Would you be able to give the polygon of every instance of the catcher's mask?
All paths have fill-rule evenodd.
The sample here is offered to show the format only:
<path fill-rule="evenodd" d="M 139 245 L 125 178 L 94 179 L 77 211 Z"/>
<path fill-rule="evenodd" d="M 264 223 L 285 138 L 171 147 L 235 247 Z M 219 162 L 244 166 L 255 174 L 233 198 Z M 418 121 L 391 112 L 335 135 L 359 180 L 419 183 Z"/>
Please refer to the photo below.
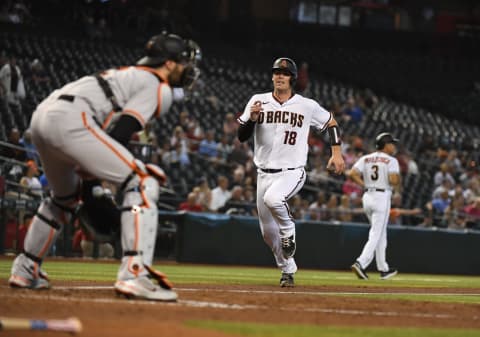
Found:
<path fill-rule="evenodd" d="M 286 57 L 282 57 L 275 60 L 272 67 L 272 73 L 276 70 L 286 70 L 291 76 L 290 82 L 292 86 L 294 85 L 298 75 L 298 72 L 297 67 L 295 63 L 292 59 Z"/>
<path fill-rule="evenodd" d="M 398 143 L 400 139 L 394 138 L 390 133 L 386 133 L 386 132 L 378 135 L 375 140 L 376 149 L 381 150 L 385 147 L 386 144 L 391 143 Z"/>
<path fill-rule="evenodd" d="M 201 50 L 198 44 L 192 40 L 183 40 L 180 36 L 163 32 L 162 34 L 156 35 L 149 39 L 145 47 L 145 56 L 136 62 L 137 65 L 145 66 L 155 68 L 163 65 L 168 59 L 184 65 L 184 70 L 178 81 L 170 82 L 173 87 L 183 87 L 190 88 L 199 76 L 200 72 L 197 65 L 201 60 L 202 55 Z"/>

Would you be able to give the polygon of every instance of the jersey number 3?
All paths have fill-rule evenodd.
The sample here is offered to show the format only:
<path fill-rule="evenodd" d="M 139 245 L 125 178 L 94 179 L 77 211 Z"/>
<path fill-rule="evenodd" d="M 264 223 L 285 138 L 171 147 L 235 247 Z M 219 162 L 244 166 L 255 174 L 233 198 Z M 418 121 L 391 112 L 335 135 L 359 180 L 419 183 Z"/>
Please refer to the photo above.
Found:
<path fill-rule="evenodd" d="M 374 171 L 372 175 L 370 176 L 373 181 L 377 180 L 379 176 L 378 173 L 378 169 L 380 168 L 376 165 L 373 165 L 372 168 L 373 172 Z"/>
<path fill-rule="evenodd" d="M 293 131 L 285 131 L 284 144 L 295 145 L 296 143 L 297 132 Z"/>

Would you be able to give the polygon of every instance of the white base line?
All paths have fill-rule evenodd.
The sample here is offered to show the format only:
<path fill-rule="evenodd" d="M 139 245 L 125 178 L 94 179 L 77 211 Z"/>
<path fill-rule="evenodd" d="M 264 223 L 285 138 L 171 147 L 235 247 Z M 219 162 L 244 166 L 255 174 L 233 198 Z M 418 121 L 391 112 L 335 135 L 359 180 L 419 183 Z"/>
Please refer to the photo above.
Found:
<path fill-rule="evenodd" d="M 13 291 L 9 294 L 1 294 L 0 298 L 26 299 L 31 300 L 67 302 L 102 303 L 109 304 L 113 303 L 117 304 L 136 305 L 155 305 L 178 306 L 200 308 L 209 308 L 233 310 L 263 310 L 267 309 L 272 310 L 267 306 L 233 304 L 218 302 L 201 301 L 189 300 L 180 300 L 176 303 L 166 302 L 159 302 L 140 300 L 127 300 L 120 298 L 74 298 L 48 294 L 44 295 L 20 293 L 14 293 L 17 291 Z M 459 319 L 461 318 L 451 314 L 421 313 L 409 313 L 390 311 L 351 310 L 347 309 L 321 308 L 306 308 L 291 307 L 287 308 L 279 308 L 278 310 L 289 312 L 311 312 L 342 315 L 370 316 L 404 317 L 423 318 L 446 319 Z M 83 289 L 86 287 L 63 287 L 63 289 Z M 478 316 L 475 315 L 469 319 L 478 320 Z M 113 287 L 101 287 L 101 289 L 113 289 Z M 99 287 L 91 287 L 95 289 L 99 289 Z M 469 318 L 464 316 L 461 319 Z"/>
<path fill-rule="evenodd" d="M 394 295 L 421 296 L 465 296 L 480 297 L 480 293 L 426 293 L 404 292 L 388 292 L 380 291 L 358 292 L 325 291 L 293 291 L 271 290 L 231 289 L 219 289 L 197 288 L 189 288 L 175 287 L 175 290 L 191 292 L 213 292 L 236 293 L 246 293 L 267 294 L 310 295 L 324 296 L 327 295 L 361 295 L 365 296 L 372 295 L 385 295 L 390 296 Z M 114 288 L 111 286 L 54 286 L 53 290 L 107 290 Z"/>

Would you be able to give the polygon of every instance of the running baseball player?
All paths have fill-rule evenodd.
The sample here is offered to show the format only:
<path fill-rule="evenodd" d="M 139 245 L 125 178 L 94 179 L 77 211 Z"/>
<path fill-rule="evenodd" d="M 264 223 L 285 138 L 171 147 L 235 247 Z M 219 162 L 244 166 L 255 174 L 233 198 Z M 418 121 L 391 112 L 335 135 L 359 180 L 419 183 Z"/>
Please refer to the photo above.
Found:
<path fill-rule="evenodd" d="M 277 264 L 281 271 L 280 287 L 294 287 L 294 275 L 297 270 L 294 255 L 296 249 L 295 224 L 289 210 L 287 201 L 301 190 L 306 178 L 305 166 L 307 161 L 308 147 L 307 140 L 311 125 L 321 131 L 328 129 L 332 153 L 327 166 L 338 174 L 342 173 L 345 165 L 341 154 L 339 126 L 330 113 L 313 100 L 294 93 L 293 88 L 298 74 L 295 62 L 289 58 L 283 57 L 275 60 L 272 70 L 273 91 L 252 96 L 238 120 L 240 124 L 238 135 L 239 140 L 244 142 L 254 135 L 254 162 L 258 171 L 257 188 L 257 205 L 261 232 L 266 243 L 271 248 Z"/>
<path fill-rule="evenodd" d="M 386 259 L 387 237 L 387 227 L 391 204 L 392 190 L 398 190 L 400 185 L 400 173 L 398 160 L 393 156 L 396 152 L 396 144 L 399 140 L 395 138 L 389 133 L 381 133 L 376 138 L 376 147 L 377 151 L 363 156 L 356 162 L 348 174 L 356 183 L 363 187 L 365 191 L 362 198 L 364 210 L 369 220 L 371 226 L 367 243 L 365 245 L 361 254 L 351 268 L 358 278 L 367 280 L 368 276 L 365 271 L 372 261 L 375 256 L 377 266 L 381 279 L 389 279 L 397 274 L 397 270 L 390 269 Z"/>
<path fill-rule="evenodd" d="M 80 185 L 92 187 L 92 195 L 83 196 L 87 209 L 90 202 L 95 203 L 95 178 L 117 184 L 122 203 L 122 211 L 120 215 L 123 256 L 114 287 L 117 293 L 130 297 L 162 301 L 174 301 L 178 298 L 165 275 L 152 268 L 158 220 L 158 215 L 156 203 L 159 195 L 159 181 L 165 180 L 165 175 L 159 167 L 136 160 L 126 147 L 133 133 L 143 129 L 148 120 L 168 111 L 172 103 L 172 87 L 182 87 L 192 83 L 196 73 L 195 62 L 198 45 L 174 35 L 165 33 L 151 38 L 146 45 L 145 56 L 139 60 L 135 66 L 109 70 L 76 80 L 55 91 L 40 104 L 33 114 L 30 127 L 33 141 L 39 152 L 44 170 L 52 190 L 52 196 L 41 203 L 25 239 L 24 252 L 14 260 L 9 281 L 11 287 L 36 289 L 49 288 L 50 284 L 46 274 L 41 268 L 41 262 L 65 224 L 69 222 L 79 202 Z M 152 279 L 158 280 L 158 285 L 153 283 Z"/>

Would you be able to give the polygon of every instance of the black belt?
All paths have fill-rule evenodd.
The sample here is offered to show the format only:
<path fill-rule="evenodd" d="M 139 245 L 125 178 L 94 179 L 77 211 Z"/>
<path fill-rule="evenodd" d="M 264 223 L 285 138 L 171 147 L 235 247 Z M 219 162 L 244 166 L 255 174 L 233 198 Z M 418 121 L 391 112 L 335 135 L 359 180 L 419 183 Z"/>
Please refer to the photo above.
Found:
<path fill-rule="evenodd" d="M 373 188 L 365 188 L 365 191 L 369 192 L 368 191 L 384 192 L 386 191 L 385 189 Z"/>
<path fill-rule="evenodd" d="M 73 101 L 74 103 L 75 97 L 76 96 L 70 95 L 61 95 L 57 98 L 60 100 L 62 100 L 67 101 L 72 103 Z"/>
<path fill-rule="evenodd" d="M 265 173 L 277 173 L 288 170 L 294 170 L 295 168 L 279 169 L 266 169 L 260 168 L 261 171 Z"/>

